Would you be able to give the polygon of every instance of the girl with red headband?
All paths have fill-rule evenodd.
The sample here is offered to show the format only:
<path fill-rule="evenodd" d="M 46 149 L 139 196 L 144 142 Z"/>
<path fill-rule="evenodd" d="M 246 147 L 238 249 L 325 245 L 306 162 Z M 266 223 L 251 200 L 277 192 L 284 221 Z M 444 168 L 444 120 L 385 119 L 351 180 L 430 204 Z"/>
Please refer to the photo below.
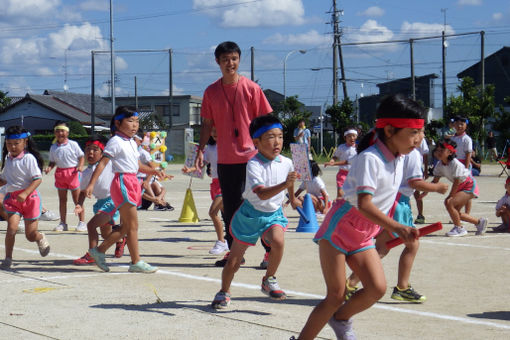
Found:
<path fill-rule="evenodd" d="M 434 157 L 439 160 L 436 165 L 433 172 L 434 178 L 432 183 L 438 183 L 441 177 L 445 177 L 453 183 L 449 194 L 444 202 L 454 226 L 446 235 L 450 237 L 464 236 L 468 234 L 467 230 L 461 225 L 461 221 L 465 221 L 474 224 L 477 230 L 475 235 L 483 235 L 486 230 L 488 222 L 486 218 L 475 218 L 466 213 L 462 213 L 461 209 L 467 205 L 473 198 L 477 198 L 479 193 L 477 184 L 469 169 L 464 166 L 456 157 L 456 150 L 457 144 L 451 139 L 439 143 L 434 152 Z"/>
<path fill-rule="evenodd" d="M 94 187 L 93 194 L 97 200 L 93 207 L 94 215 L 87 224 L 89 247 L 86 249 L 95 248 L 98 244 L 98 240 L 99 236 L 97 230 L 99 226 L 101 235 L 105 240 L 112 231 L 112 226 L 119 222 L 119 213 L 114 204 L 110 194 L 110 187 L 114 177 L 111 162 L 109 162 L 99 177 Z M 80 187 L 81 191 L 75 209 L 76 215 L 84 211 L 83 206 L 86 196 L 84 191 L 89 183 L 93 173 L 102 157 L 107 141 L 106 137 L 100 135 L 90 136 L 85 145 L 85 155 L 89 164 L 82 174 L 82 179 Z M 84 256 L 72 262 L 76 265 L 85 265 L 94 263 L 93 259 L 88 252 Z M 116 257 L 119 257 L 116 251 Z"/>
<path fill-rule="evenodd" d="M 345 194 L 342 188 L 350 168 L 350 163 L 357 153 L 356 148 L 356 140 L 358 136 L 358 131 L 354 128 L 347 128 L 344 133 L 345 143 L 338 146 L 333 155 L 332 159 L 328 162 L 324 164 L 324 167 L 336 165 L 340 167 L 336 176 L 337 188 L 337 199 L 342 197 Z"/>
<path fill-rule="evenodd" d="M 351 317 L 368 308 L 381 298 L 386 291 L 386 281 L 380 258 L 372 239 L 379 233 L 379 226 L 391 232 L 395 232 L 408 244 L 414 242 L 418 236 L 417 230 L 399 223 L 388 216 L 403 178 L 403 155 L 407 154 L 420 144 L 424 120 L 425 109 L 414 101 L 402 95 L 394 95 L 386 98 L 379 105 L 376 116 L 376 129 L 364 137 L 359 143 L 358 154 L 353 160 L 343 188 L 345 194 L 343 199 L 337 200 L 330 209 L 313 240 L 318 243 L 322 270 L 327 288 L 326 297 L 314 308 L 298 339 L 314 339 L 327 322 L 332 327 L 337 337 L 343 339 L 354 339 Z M 346 263 L 361 279 L 363 288 L 354 293 L 347 302 L 344 298 L 346 285 Z"/>

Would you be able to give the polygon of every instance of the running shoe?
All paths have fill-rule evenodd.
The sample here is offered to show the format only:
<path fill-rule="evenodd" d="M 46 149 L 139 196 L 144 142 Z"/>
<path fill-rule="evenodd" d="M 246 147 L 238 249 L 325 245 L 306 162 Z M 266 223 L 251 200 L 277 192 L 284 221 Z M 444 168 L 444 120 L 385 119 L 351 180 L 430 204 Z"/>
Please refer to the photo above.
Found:
<path fill-rule="evenodd" d="M 95 262 L 88 252 L 84 255 L 84 256 L 80 258 L 73 261 L 73 264 L 76 265 L 83 265 L 94 264 Z"/>
<path fill-rule="evenodd" d="M 138 273 L 153 273 L 157 271 L 159 267 L 152 266 L 142 260 L 139 260 L 136 264 L 132 264 L 130 265 L 128 270 L 129 272 Z"/>
<path fill-rule="evenodd" d="M 83 232 L 87 231 L 87 226 L 85 222 L 81 221 L 80 221 L 77 226 L 76 225 L 75 231 L 79 232 Z"/>
<path fill-rule="evenodd" d="M 165 211 L 167 210 L 166 206 L 164 206 L 159 204 L 155 204 L 153 210 L 158 211 Z"/>
<path fill-rule="evenodd" d="M 494 233 L 495 232 L 500 233 L 504 233 L 509 232 L 509 226 L 503 223 L 498 226 L 494 227 L 492 227 Z"/>
<path fill-rule="evenodd" d="M 215 266 L 220 267 L 224 267 L 226 264 L 228 260 L 228 255 L 229 257 L 230 252 L 227 252 L 222 260 L 219 260 L 215 262 Z M 241 265 L 245 264 L 245 261 L 244 256 L 241 261 Z"/>
<path fill-rule="evenodd" d="M 116 246 L 114 255 L 116 258 L 120 258 L 122 257 L 124 253 L 124 249 L 127 241 L 127 237 L 123 237 L 122 241 L 116 242 Z"/>
<path fill-rule="evenodd" d="M 418 215 L 414 222 L 416 224 L 424 224 L 425 222 L 425 217 L 422 215 Z"/>
<path fill-rule="evenodd" d="M 482 218 L 479 219 L 479 223 L 475 225 L 477 229 L 475 235 L 482 235 L 486 232 L 488 221 L 487 219 L 482 217 Z"/>
<path fill-rule="evenodd" d="M 61 222 L 52 230 L 55 231 L 60 232 L 64 231 L 68 231 L 68 225 L 66 223 L 62 222 Z"/>
<path fill-rule="evenodd" d="M 11 269 L 12 265 L 12 258 L 6 257 L 2 263 L 1 266 L 2 269 L 6 270 Z"/>
<path fill-rule="evenodd" d="M 98 251 L 97 247 L 95 248 L 90 248 L 88 252 L 90 256 L 94 260 L 96 265 L 102 270 L 106 272 L 109 272 L 110 270 L 105 260 L 105 254 Z"/>
<path fill-rule="evenodd" d="M 230 303 L 231 297 L 229 293 L 220 291 L 215 295 L 214 299 L 211 304 L 211 307 L 215 309 L 224 309 L 228 307 Z"/>
<path fill-rule="evenodd" d="M 259 266 L 260 269 L 267 269 L 268 264 L 269 260 L 269 252 L 266 252 L 264 255 L 263 259 Z"/>
<path fill-rule="evenodd" d="M 356 337 L 352 329 L 352 321 L 351 319 L 347 320 L 339 320 L 335 319 L 334 315 L 329 319 L 328 324 L 334 331 L 337 338 L 337 339 L 344 340 L 356 340 Z"/>
<path fill-rule="evenodd" d="M 348 281 L 346 281 L 346 288 L 345 297 L 345 301 L 349 300 L 352 295 L 358 290 L 359 290 L 359 286 L 355 285 L 357 286 L 351 287 L 348 283 Z"/>
<path fill-rule="evenodd" d="M 221 241 L 217 240 L 214 245 L 212 249 L 209 250 L 209 254 L 216 255 L 217 255 L 229 250 L 228 245 L 226 241 Z"/>
<path fill-rule="evenodd" d="M 43 233 L 41 233 L 42 237 L 39 241 L 37 241 L 38 246 L 39 250 L 41 256 L 44 257 L 48 255 L 50 251 L 50 245 L 45 236 Z"/>
<path fill-rule="evenodd" d="M 454 226 L 450 231 L 446 233 L 446 236 L 451 237 L 455 237 L 464 236 L 468 234 L 467 230 L 464 227 L 460 226 Z"/>
<path fill-rule="evenodd" d="M 409 285 L 410 286 L 406 289 L 401 290 L 400 288 L 396 287 L 394 287 L 391 297 L 393 299 L 401 301 L 405 301 L 418 303 L 422 303 L 426 301 L 426 296 L 422 295 L 417 292 Z"/>
<path fill-rule="evenodd" d="M 262 280 L 261 290 L 263 293 L 276 300 L 283 300 L 287 297 L 284 291 L 280 288 L 276 279 L 276 277 L 272 276 Z"/>
<path fill-rule="evenodd" d="M 53 212 L 49 210 L 47 210 L 43 212 L 40 217 L 40 220 L 45 221 L 55 221 L 59 219 L 59 217 Z"/>

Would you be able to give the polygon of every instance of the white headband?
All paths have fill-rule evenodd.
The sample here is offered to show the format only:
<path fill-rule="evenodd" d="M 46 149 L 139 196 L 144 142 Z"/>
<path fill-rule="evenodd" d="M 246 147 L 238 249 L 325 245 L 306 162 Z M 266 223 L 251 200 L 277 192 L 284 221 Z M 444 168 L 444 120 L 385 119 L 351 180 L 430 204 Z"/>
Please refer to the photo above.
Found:
<path fill-rule="evenodd" d="M 350 134 L 354 134 L 357 135 L 358 133 L 356 130 L 352 129 L 348 130 L 344 132 L 344 137 Z"/>

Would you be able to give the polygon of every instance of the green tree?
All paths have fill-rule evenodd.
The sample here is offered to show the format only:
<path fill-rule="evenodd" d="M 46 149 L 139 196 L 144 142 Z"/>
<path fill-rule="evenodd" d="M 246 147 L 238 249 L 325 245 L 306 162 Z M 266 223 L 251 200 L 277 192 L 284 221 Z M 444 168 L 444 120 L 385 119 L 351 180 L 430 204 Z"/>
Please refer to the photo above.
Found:
<path fill-rule="evenodd" d="M 141 130 L 145 132 L 153 130 L 168 130 L 168 124 L 164 121 L 163 117 L 155 113 L 151 113 L 153 114 L 145 116 L 143 118 L 139 120 L 139 126 Z"/>
<path fill-rule="evenodd" d="M 67 123 L 69 127 L 69 134 L 74 136 L 78 135 L 83 136 L 87 135 L 87 131 L 86 130 L 80 122 L 76 121 L 69 121 Z"/>
<path fill-rule="evenodd" d="M 293 134 L 294 130 L 298 125 L 298 123 L 301 119 L 305 119 L 305 125 L 310 125 L 308 120 L 312 113 L 306 110 L 305 109 L 305 105 L 298 100 L 298 96 L 288 96 L 283 101 L 276 103 L 270 103 L 273 110 L 273 114 L 278 117 L 281 121 L 284 127 L 284 148 L 288 148 L 290 143 L 294 142 L 294 138 Z"/>
<path fill-rule="evenodd" d="M 4 92 L 0 90 L 0 111 L 1 111 L 5 108 L 10 105 L 11 101 L 11 98 L 8 97 L 8 92 Z"/>
<path fill-rule="evenodd" d="M 329 117 L 329 119 L 333 127 L 335 132 L 340 134 L 348 127 L 356 125 L 356 121 L 354 115 L 354 106 L 352 101 L 348 97 L 343 99 L 341 103 L 333 105 L 328 107 L 325 112 Z"/>
<path fill-rule="evenodd" d="M 510 112 L 505 110 L 501 104 L 499 110 L 496 114 L 495 119 L 492 125 L 493 130 L 497 131 L 499 133 L 498 140 L 502 148 L 504 144 L 505 145 L 507 140 L 510 140 L 510 128 L 509 130 L 510 122 Z M 510 95 L 504 99 L 507 104 L 510 105 Z M 507 155 L 502 155 L 505 157 Z M 504 152 L 504 150 L 501 151 Z"/>

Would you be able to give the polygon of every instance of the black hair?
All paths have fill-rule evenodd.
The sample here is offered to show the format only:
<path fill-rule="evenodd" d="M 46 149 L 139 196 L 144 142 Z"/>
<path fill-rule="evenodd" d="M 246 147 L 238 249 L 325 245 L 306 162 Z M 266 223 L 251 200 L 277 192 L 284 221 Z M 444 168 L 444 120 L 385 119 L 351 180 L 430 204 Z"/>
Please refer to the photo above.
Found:
<path fill-rule="evenodd" d="M 86 143 L 89 142 L 99 141 L 100 142 L 104 145 L 106 146 L 108 140 L 104 135 L 98 134 L 93 134 L 87 139 Z"/>
<path fill-rule="evenodd" d="M 54 129 L 56 126 L 63 125 L 67 127 L 68 127 L 68 123 L 66 121 L 58 120 L 60 121 L 56 121 L 54 125 Z"/>
<path fill-rule="evenodd" d="M 120 106 L 115 110 L 115 114 L 112 117 L 110 123 L 110 130 L 113 136 L 114 135 L 115 135 L 116 128 L 115 123 L 116 119 L 114 118 L 122 113 L 125 117 L 119 121 L 121 121 L 126 118 L 132 117 L 137 111 L 135 107 L 133 106 Z"/>
<path fill-rule="evenodd" d="M 235 53 L 236 51 L 239 55 L 240 58 L 241 56 L 241 51 L 239 47 L 235 42 L 230 41 L 226 41 L 221 43 L 216 47 L 214 54 L 216 59 L 219 59 L 222 54 L 231 53 Z"/>
<path fill-rule="evenodd" d="M 322 174 L 320 167 L 316 161 L 312 160 L 310 162 L 310 166 L 313 178 L 314 177 L 316 177 Z"/>
<path fill-rule="evenodd" d="M 145 133 L 140 127 L 136 134 L 141 139 L 143 140 L 145 136 Z"/>
<path fill-rule="evenodd" d="M 396 118 L 419 119 L 425 119 L 426 109 L 417 102 L 401 94 L 394 94 L 386 97 L 381 101 L 377 109 L 376 118 Z M 377 128 L 368 132 L 360 141 L 357 148 L 357 152 L 360 153 L 371 145 L 374 138 L 374 133 L 384 144 L 385 140 L 384 128 Z M 394 128 L 395 133 L 401 129 L 399 128 Z"/>
<path fill-rule="evenodd" d="M 249 128 L 250 136 L 253 138 L 254 133 L 259 129 L 265 126 L 269 126 L 273 124 L 281 124 L 281 122 L 276 116 L 269 114 L 265 115 L 264 115 L 256 117 L 250 124 Z"/>
<path fill-rule="evenodd" d="M 453 118 L 453 122 L 460 121 L 467 124 L 469 122 L 468 118 L 460 116 L 456 116 Z"/>
<path fill-rule="evenodd" d="M 33 140 L 30 135 L 25 139 L 27 140 L 26 144 L 25 151 L 32 154 L 36 158 L 38 167 L 42 170 L 43 168 L 44 162 L 35 142 Z M 29 132 L 20 126 L 12 126 L 7 128 L 5 132 L 6 137 L 9 135 L 27 133 Z M 5 159 L 8 153 L 7 147 L 6 146 L 6 142 L 4 141 L 2 157 L 2 164 L 1 169 L 3 169 L 5 164 Z"/>
<path fill-rule="evenodd" d="M 445 139 L 443 140 L 442 140 L 437 144 L 436 149 L 440 147 L 443 148 L 445 148 L 443 144 L 446 144 L 451 146 L 456 149 L 457 145 L 458 144 L 454 141 L 450 139 Z M 455 158 L 457 157 L 456 152 L 453 152 L 452 154 L 448 156 L 448 160 L 451 161 Z"/>
<path fill-rule="evenodd" d="M 207 142 L 207 144 L 213 146 L 211 145 L 216 145 L 216 140 L 211 136 L 210 136 Z"/>

